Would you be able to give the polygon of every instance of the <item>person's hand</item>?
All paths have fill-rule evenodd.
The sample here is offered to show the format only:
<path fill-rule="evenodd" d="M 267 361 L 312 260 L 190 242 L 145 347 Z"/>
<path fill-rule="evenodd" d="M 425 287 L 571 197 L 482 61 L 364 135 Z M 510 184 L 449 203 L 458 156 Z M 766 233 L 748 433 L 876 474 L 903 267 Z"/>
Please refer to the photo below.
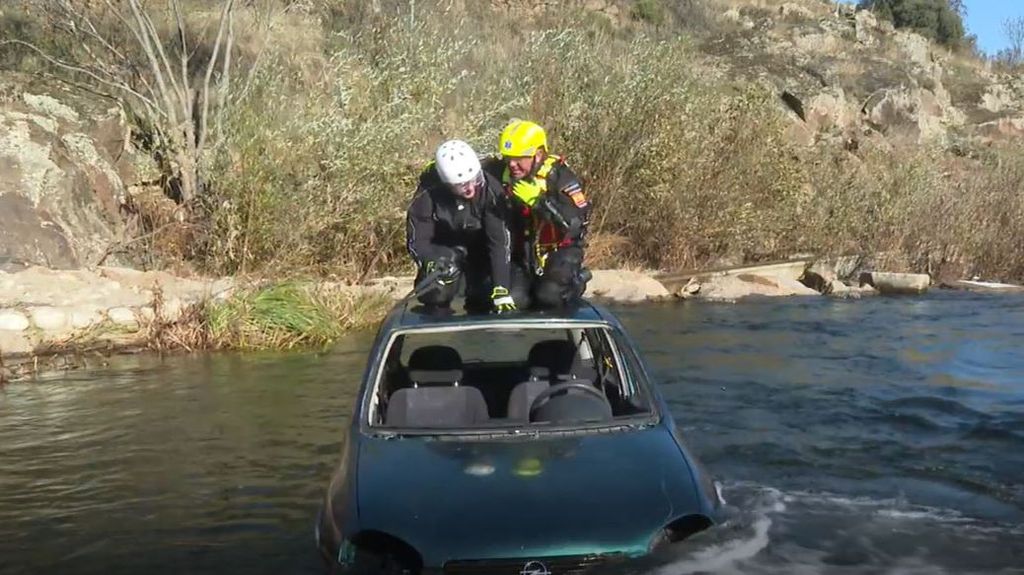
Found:
<path fill-rule="evenodd" d="M 495 286 L 492 292 L 491 297 L 495 310 L 498 314 L 516 311 L 516 306 L 514 300 L 507 289 L 501 286 Z"/>
<path fill-rule="evenodd" d="M 455 281 L 459 274 L 459 267 L 449 258 L 443 256 L 427 262 L 426 271 L 429 274 L 437 272 L 437 282 L 441 285 L 446 285 Z"/>
<path fill-rule="evenodd" d="M 543 191 L 542 187 L 532 180 L 518 180 L 512 187 L 512 193 L 527 206 L 532 207 L 536 204 L 537 200 L 541 195 Z"/>

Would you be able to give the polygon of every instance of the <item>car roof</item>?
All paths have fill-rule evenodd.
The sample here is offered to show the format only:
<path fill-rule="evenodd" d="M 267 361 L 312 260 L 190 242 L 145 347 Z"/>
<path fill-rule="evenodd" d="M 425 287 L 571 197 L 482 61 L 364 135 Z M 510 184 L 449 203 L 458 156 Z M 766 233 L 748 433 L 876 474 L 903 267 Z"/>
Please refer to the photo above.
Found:
<path fill-rule="evenodd" d="M 516 312 L 502 315 L 487 313 L 469 313 L 459 307 L 452 307 L 451 311 L 439 312 L 430 309 L 414 301 L 405 300 L 398 303 L 385 321 L 384 327 L 388 330 L 437 327 L 468 326 L 506 320 L 511 322 L 548 323 L 574 323 L 589 324 L 600 323 L 618 327 L 619 323 L 612 313 L 606 308 L 598 304 L 585 300 L 574 306 L 553 310 Z"/>

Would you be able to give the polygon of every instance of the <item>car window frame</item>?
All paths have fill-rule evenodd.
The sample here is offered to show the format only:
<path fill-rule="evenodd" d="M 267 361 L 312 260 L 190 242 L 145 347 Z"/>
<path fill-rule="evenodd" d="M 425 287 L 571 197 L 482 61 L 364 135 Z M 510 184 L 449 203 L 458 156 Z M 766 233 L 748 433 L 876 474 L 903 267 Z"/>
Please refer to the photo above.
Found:
<path fill-rule="evenodd" d="M 388 427 L 374 421 L 381 419 L 379 395 L 385 370 L 384 363 L 396 341 L 404 341 L 407 335 L 418 333 L 438 333 L 506 328 L 565 330 L 573 330 L 597 329 L 605 333 L 612 348 L 620 378 L 628 377 L 624 369 L 622 353 L 617 342 L 617 335 L 622 333 L 622 327 L 608 321 L 592 320 L 516 320 L 504 319 L 461 324 L 401 327 L 394 329 L 381 342 L 371 359 L 374 364 L 368 375 L 368 381 L 361 398 L 359 427 L 363 433 L 374 435 L 470 436 L 477 435 L 539 434 L 555 432 L 598 430 L 619 427 L 628 427 L 645 424 L 653 424 L 660 420 L 660 414 L 656 403 L 647 397 L 648 412 L 629 416 L 624 416 L 605 422 L 594 422 L 565 425 L 494 425 L 478 428 L 408 428 Z"/>

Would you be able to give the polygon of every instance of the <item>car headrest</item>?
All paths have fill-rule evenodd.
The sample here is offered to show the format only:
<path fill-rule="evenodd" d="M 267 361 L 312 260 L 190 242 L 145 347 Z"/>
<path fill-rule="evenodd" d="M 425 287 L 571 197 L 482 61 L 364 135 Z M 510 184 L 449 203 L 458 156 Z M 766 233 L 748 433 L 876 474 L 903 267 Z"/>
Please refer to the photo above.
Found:
<path fill-rule="evenodd" d="M 440 345 L 428 345 L 416 349 L 410 356 L 408 363 L 408 370 L 413 371 L 424 370 L 435 371 L 462 370 L 462 362 L 461 357 L 457 351 L 452 347 Z"/>
<path fill-rule="evenodd" d="M 445 384 L 454 385 L 461 381 L 463 376 L 463 371 L 459 369 L 451 370 L 413 370 L 409 371 L 409 379 L 414 385 L 427 384 Z"/>
<path fill-rule="evenodd" d="M 531 368 L 536 367 L 548 368 L 549 372 L 556 375 L 570 373 L 576 352 L 575 344 L 567 340 L 544 340 L 533 345 L 528 356 L 528 363 Z"/>

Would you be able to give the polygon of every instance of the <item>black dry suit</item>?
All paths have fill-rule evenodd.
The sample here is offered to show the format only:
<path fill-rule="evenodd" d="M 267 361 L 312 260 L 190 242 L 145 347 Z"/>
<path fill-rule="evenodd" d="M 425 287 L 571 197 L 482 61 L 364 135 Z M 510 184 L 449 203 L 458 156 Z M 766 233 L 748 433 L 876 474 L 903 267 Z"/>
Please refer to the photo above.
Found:
<path fill-rule="evenodd" d="M 500 181 L 488 174 L 481 174 L 485 183 L 470 201 L 457 196 L 440 179 L 432 162 L 422 174 L 412 202 L 407 211 L 407 249 L 418 267 L 417 284 L 437 266 L 454 263 L 460 273 L 455 277 L 442 277 L 443 284 L 422 294 L 419 299 L 424 304 L 446 307 L 454 298 L 460 287 L 464 287 L 467 308 L 488 308 L 491 289 L 496 285 L 506 287 L 510 285 L 511 240 L 504 216 L 506 208 Z"/>

